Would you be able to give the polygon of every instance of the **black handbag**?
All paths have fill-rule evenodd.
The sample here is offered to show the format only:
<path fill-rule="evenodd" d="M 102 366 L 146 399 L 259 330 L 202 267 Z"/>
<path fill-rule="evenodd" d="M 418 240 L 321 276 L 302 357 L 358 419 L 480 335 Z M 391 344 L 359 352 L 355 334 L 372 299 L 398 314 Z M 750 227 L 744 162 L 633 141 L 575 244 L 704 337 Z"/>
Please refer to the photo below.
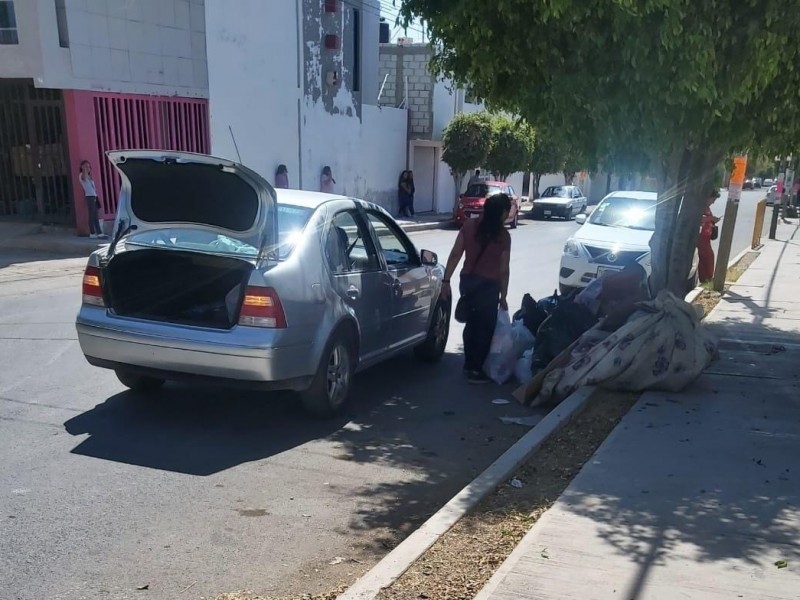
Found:
<path fill-rule="evenodd" d="M 711 235 L 711 240 L 717 240 L 719 236 L 719 229 L 717 225 L 713 225 Z"/>

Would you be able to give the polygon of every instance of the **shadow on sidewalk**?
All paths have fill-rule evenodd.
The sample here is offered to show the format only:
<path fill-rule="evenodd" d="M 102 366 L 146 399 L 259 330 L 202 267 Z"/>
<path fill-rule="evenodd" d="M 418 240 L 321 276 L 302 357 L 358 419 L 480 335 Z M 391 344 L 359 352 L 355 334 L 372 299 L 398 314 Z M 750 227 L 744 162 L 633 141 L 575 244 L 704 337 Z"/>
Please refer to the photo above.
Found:
<path fill-rule="evenodd" d="M 745 339 L 721 344 L 722 360 L 711 367 L 692 387 L 680 394 L 650 393 L 629 413 L 567 490 L 560 502 L 564 511 L 591 520 L 593 525 L 571 525 L 570 532 L 586 540 L 594 567 L 601 563 L 594 557 L 607 551 L 636 564 L 635 574 L 626 580 L 632 582 L 621 598 L 639 598 L 654 567 L 669 564 L 673 571 L 680 564 L 744 562 L 757 579 L 766 576 L 764 569 L 774 569 L 775 556 L 795 563 L 800 557 L 800 467 L 796 462 L 800 452 L 800 370 L 800 333 L 790 333 L 754 322 L 736 335 L 747 339 L 751 327 L 763 341 Z M 786 346 L 768 341 L 770 337 L 783 340 Z"/>

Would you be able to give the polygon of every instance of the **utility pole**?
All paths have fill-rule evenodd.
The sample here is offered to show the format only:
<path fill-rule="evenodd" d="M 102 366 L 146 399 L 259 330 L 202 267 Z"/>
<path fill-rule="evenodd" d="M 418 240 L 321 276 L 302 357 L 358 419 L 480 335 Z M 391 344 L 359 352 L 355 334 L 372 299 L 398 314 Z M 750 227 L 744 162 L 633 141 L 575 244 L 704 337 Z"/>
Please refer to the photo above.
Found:
<path fill-rule="evenodd" d="M 719 247 L 713 281 L 715 291 L 723 293 L 727 274 L 727 267 L 730 257 L 736 219 L 747 166 L 747 156 L 735 156 L 733 160 L 733 169 L 729 183 L 727 201 L 721 230 Z"/>

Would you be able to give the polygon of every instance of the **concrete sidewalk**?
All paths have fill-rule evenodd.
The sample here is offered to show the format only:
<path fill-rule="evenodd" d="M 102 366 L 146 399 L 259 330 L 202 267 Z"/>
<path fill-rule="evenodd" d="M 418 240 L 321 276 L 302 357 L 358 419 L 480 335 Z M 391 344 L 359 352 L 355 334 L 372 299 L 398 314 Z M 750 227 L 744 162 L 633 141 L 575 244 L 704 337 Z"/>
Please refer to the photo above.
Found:
<path fill-rule="evenodd" d="M 646 392 L 583 469 L 553 507 L 544 515 L 476 598 L 557 600 L 568 599 L 784 599 L 800 597 L 800 329 L 800 226 L 780 225 L 777 241 L 767 241 L 761 255 L 706 320 L 721 339 L 721 358 L 690 389 L 680 394 Z"/>
<path fill-rule="evenodd" d="M 102 245 L 110 243 L 108 239 L 100 240 L 77 236 L 71 228 L 55 226 L 45 226 L 30 223 L 4 222 L 0 225 L 0 253 L 5 249 L 11 250 L 38 251 L 72 257 L 87 256 Z M 408 233 L 447 228 L 453 225 L 452 215 L 446 214 L 423 214 L 412 220 L 406 219 L 397 220 L 401 227 Z"/>

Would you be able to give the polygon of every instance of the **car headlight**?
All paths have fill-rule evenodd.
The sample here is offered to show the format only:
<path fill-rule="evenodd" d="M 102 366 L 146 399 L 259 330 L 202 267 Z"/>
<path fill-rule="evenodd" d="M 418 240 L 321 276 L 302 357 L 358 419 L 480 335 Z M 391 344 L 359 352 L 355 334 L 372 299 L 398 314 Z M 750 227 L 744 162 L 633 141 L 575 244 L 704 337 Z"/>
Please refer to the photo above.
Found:
<path fill-rule="evenodd" d="M 459 202 L 458 205 L 458 209 L 462 209 L 464 208 L 464 204 L 461 202 Z"/>
<path fill-rule="evenodd" d="M 582 254 L 580 245 L 574 240 L 570 239 L 566 243 L 564 247 L 563 254 L 566 256 L 577 258 L 580 258 Z"/>

